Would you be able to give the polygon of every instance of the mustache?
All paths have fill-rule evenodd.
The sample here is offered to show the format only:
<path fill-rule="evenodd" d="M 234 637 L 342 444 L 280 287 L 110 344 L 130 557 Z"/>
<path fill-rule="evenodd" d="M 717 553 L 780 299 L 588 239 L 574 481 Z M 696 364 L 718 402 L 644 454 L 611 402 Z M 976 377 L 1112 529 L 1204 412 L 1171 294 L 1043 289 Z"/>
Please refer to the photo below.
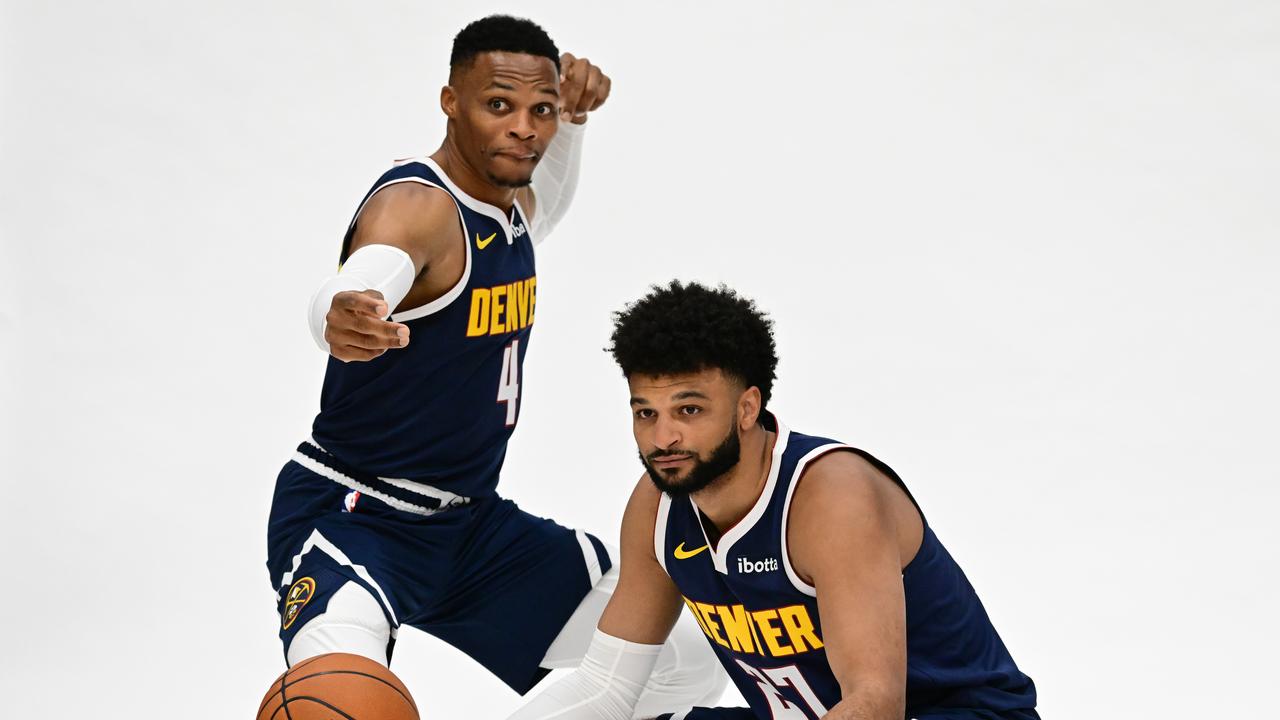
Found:
<path fill-rule="evenodd" d="M 676 450 L 660 450 L 652 452 L 645 456 L 645 458 L 652 461 L 652 460 L 670 457 L 692 457 L 696 455 L 696 453 L 690 451 Z"/>

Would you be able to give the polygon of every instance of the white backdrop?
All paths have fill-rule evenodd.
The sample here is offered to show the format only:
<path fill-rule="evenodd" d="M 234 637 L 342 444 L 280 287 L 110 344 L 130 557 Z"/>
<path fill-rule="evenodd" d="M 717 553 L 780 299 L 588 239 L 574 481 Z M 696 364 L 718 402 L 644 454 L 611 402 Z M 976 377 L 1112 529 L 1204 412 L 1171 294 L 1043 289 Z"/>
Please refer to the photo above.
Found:
<path fill-rule="evenodd" d="M 282 662 L 265 562 L 265 522 L 275 473 L 310 427 L 325 363 L 307 336 L 302 308 L 314 287 L 333 267 L 342 230 L 359 198 L 391 159 L 435 149 L 444 127 L 437 105 L 453 34 L 470 20 L 499 9 L 535 18 L 564 49 L 589 57 L 614 77 L 614 96 L 590 125 L 583 183 L 574 209 L 540 255 L 539 327 L 526 367 L 521 427 L 512 443 L 503 490 L 530 509 L 614 539 L 627 490 L 637 475 L 623 381 L 605 353 L 611 311 L 669 277 L 725 282 L 754 297 L 776 318 L 782 359 L 774 409 L 795 429 L 843 438 L 879 454 L 908 480 L 942 538 L 969 574 L 1018 663 L 1036 679 L 1046 718 L 1261 717 L 1276 668 L 1277 465 L 1280 347 L 1280 7 L 1272 2 L 1044 2 L 759 4 L 718 2 L 440 4 L 424 2 L 3 2 L 0 18 L 0 370 L 3 575 L 0 596 L 0 716 L 9 717 L 248 718 Z M 501 718 L 519 699 L 470 661 L 421 632 L 404 631 L 394 664 L 431 718 Z"/>

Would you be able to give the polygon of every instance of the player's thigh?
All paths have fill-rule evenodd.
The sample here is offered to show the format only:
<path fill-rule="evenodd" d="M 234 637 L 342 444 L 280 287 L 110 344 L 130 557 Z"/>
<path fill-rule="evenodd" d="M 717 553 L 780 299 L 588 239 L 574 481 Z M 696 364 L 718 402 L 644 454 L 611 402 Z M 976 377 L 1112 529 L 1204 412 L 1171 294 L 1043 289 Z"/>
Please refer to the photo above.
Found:
<path fill-rule="evenodd" d="M 277 477 L 267 528 L 267 565 L 273 583 L 277 583 L 288 570 L 295 554 L 320 521 L 326 517 L 342 510 L 344 499 L 348 492 L 346 488 L 313 472 L 293 460 L 284 465 Z"/>
<path fill-rule="evenodd" d="M 475 659 L 518 692 L 526 692 L 547 672 L 541 665 L 549 647 L 614 563 L 608 550 L 598 538 L 525 512 L 506 499 L 495 497 L 476 502 L 476 517 L 454 565 L 452 579 L 445 597 L 426 612 L 404 620 L 452 644 Z M 584 609 L 581 616 L 586 617 L 594 611 L 597 619 L 608 596 L 604 593 L 598 610 Z"/>
<path fill-rule="evenodd" d="M 580 664 L 598 627 L 599 621 L 617 585 L 619 570 L 617 563 L 618 549 L 605 544 L 605 549 L 614 564 L 591 588 L 559 631 L 544 656 L 540 666 L 550 669 L 575 668 Z"/>
<path fill-rule="evenodd" d="M 268 565 L 277 595 L 279 633 L 289 665 L 310 656 L 331 652 L 351 652 L 387 664 L 397 622 L 396 609 L 383 587 L 390 585 L 383 561 L 389 553 L 376 527 L 346 511 L 348 490 L 292 462 L 282 470 L 277 486 L 268 531 Z"/>

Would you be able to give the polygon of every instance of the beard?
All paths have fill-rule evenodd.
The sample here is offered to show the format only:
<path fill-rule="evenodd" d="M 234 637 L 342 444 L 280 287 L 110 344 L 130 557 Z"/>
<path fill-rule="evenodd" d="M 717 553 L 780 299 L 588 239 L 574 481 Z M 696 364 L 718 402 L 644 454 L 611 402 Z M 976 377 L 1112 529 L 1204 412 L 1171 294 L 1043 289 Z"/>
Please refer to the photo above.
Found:
<path fill-rule="evenodd" d="M 532 180 L 532 176 L 521 178 L 501 178 L 490 172 L 486 172 L 487 178 L 494 186 L 511 189 L 518 189 L 526 187 L 530 185 Z"/>
<path fill-rule="evenodd" d="M 501 168 L 502 174 L 496 173 L 494 163 L 497 156 L 489 156 L 490 165 L 484 171 L 486 177 L 491 184 L 497 187 L 509 189 L 519 189 L 531 185 L 533 171 L 542 157 L 538 156 L 531 168 Z"/>
<path fill-rule="evenodd" d="M 672 455 L 682 455 L 686 453 L 657 451 L 647 456 L 640 452 L 640 459 L 645 468 L 650 479 L 660 491 L 675 499 L 686 497 L 709 487 L 733 468 L 740 461 L 740 442 L 736 427 L 731 427 L 727 436 L 711 453 L 705 460 L 697 456 L 693 458 L 694 464 L 683 479 L 678 479 L 673 475 L 665 475 L 651 464 L 651 460 Z"/>

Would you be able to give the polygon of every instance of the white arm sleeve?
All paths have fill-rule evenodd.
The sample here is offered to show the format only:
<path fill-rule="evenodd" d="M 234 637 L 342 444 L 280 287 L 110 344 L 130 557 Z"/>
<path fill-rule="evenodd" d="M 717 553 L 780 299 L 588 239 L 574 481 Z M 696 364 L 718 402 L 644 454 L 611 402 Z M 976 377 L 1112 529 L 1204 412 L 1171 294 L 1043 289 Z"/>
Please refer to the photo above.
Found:
<path fill-rule="evenodd" d="M 636 706 L 650 676 L 663 646 L 632 643 L 609 635 L 597 630 L 579 667 L 571 673 L 550 686 L 511 716 L 508 720 L 631 720 Z"/>
<path fill-rule="evenodd" d="M 580 168 L 585 125 L 577 125 L 565 122 L 560 124 L 558 131 L 534 170 L 531 182 L 533 193 L 536 200 L 535 214 L 530 231 L 536 244 L 552 231 L 567 211 L 575 192 Z"/>
<path fill-rule="evenodd" d="M 330 353 L 330 347 L 325 339 L 326 317 L 331 307 L 333 298 L 338 292 L 350 291 L 379 290 L 387 303 L 389 316 L 409 292 L 416 275 L 412 259 L 405 251 L 389 245 L 373 244 L 361 248 L 349 256 L 336 275 L 326 280 L 311 298 L 309 309 L 309 324 L 313 338 L 323 352 Z"/>

